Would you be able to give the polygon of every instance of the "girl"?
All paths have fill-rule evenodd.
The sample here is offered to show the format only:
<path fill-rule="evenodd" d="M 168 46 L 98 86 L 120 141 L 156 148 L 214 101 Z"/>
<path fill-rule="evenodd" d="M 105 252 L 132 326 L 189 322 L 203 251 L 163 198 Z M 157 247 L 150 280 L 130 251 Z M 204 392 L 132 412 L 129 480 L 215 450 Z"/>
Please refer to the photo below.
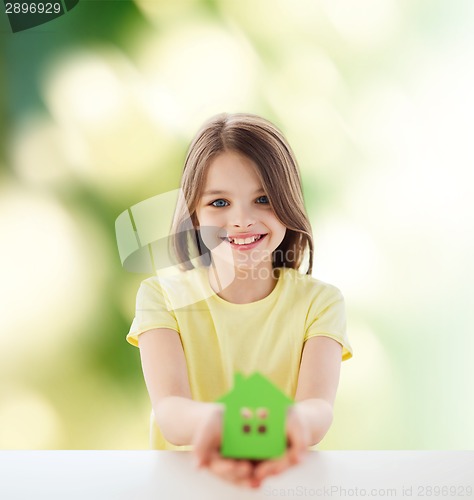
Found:
<path fill-rule="evenodd" d="M 173 250 L 182 270 L 174 275 L 148 278 L 138 291 L 136 316 L 126 340 L 139 347 L 144 376 L 153 407 L 151 427 L 152 448 L 164 449 L 194 449 L 197 466 L 205 466 L 218 475 L 237 484 L 257 487 L 267 475 L 278 473 L 300 460 L 309 447 L 320 442 L 331 425 L 341 361 L 353 355 L 346 335 L 343 297 L 337 288 L 312 278 L 313 244 L 311 229 L 304 207 L 300 176 L 293 153 L 280 131 L 268 121 L 251 114 L 224 114 L 212 118 L 198 133 L 189 148 L 182 177 L 182 199 L 178 202 L 172 229 Z M 296 402 L 287 413 L 287 452 L 281 459 L 255 462 L 222 458 L 219 453 L 223 407 L 214 401 L 231 389 L 235 372 L 249 373 L 260 371 Z"/>

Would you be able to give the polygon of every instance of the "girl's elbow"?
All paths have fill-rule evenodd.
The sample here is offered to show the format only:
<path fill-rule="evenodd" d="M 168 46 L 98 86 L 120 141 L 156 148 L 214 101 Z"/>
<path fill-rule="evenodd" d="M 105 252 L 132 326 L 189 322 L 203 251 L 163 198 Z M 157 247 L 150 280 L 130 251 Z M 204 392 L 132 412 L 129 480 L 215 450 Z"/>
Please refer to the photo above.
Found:
<path fill-rule="evenodd" d="M 312 416 L 313 420 L 313 426 L 312 424 L 313 432 L 311 438 L 312 442 L 310 446 L 313 446 L 320 443 L 326 435 L 330 428 L 333 422 L 334 416 L 333 406 L 327 401 L 323 400 L 324 401 L 319 401 L 318 407 L 318 411 Z"/>
<path fill-rule="evenodd" d="M 181 443 L 179 436 L 175 431 L 176 427 L 175 420 L 173 416 L 172 402 L 166 396 L 153 406 L 154 419 L 162 434 L 165 440 L 171 444 L 176 446 L 180 446 L 188 443 Z"/>

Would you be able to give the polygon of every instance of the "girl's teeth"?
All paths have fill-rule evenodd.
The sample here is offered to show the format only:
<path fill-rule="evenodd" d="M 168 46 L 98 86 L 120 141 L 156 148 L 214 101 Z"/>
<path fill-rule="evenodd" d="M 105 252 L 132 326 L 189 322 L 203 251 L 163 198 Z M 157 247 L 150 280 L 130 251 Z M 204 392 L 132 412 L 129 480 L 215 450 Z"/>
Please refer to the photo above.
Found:
<path fill-rule="evenodd" d="M 260 238 L 260 236 L 253 236 L 255 237 L 244 238 L 246 239 L 240 238 L 234 238 L 229 239 L 232 243 L 241 245 L 245 244 L 249 244 L 254 242 Z"/>

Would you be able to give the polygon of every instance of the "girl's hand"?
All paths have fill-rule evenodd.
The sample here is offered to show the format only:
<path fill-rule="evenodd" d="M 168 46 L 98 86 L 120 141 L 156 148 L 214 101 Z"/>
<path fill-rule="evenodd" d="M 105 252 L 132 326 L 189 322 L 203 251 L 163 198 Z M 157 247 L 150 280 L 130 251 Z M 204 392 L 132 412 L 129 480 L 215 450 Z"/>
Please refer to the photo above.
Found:
<path fill-rule="evenodd" d="M 220 477 L 237 485 L 258 488 L 266 477 L 279 474 L 302 460 L 310 444 L 310 431 L 296 405 L 292 406 L 288 411 L 286 427 L 288 447 L 284 455 L 280 458 L 260 461 L 240 460 L 222 457 L 219 452 L 222 434 L 222 422 L 223 406 L 215 405 L 203 419 L 196 432 L 194 442 L 194 451 L 198 467 L 208 467 L 210 471 Z"/>
<path fill-rule="evenodd" d="M 288 409 L 286 425 L 287 441 L 288 447 L 285 453 L 282 457 L 263 461 L 257 464 L 253 472 L 253 481 L 254 485 L 259 486 L 266 477 L 279 474 L 302 461 L 308 451 L 308 448 L 311 444 L 311 438 L 310 429 L 303 416 L 299 411 L 297 404 Z"/>
<path fill-rule="evenodd" d="M 251 462 L 247 460 L 239 460 L 222 457 L 220 454 L 220 448 L 222 436 L 222 425 L 223 405 L 214 404 L 209 407 L 209 411 L 203 418 L 196 430 L 193 442 L 197 468 L 208 467 L 211 472 L 223 479 L 240 486 L 253 486 L 253 472 L 254 468 Z"/>

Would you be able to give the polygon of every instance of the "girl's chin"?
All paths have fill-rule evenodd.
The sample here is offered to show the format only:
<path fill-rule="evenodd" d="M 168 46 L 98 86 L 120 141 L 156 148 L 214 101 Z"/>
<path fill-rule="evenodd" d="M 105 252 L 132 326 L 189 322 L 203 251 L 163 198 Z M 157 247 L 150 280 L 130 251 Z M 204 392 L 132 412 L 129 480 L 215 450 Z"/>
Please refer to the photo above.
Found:
<path fill-rule="evenodd" d="M 271 259 L 264 259 L 263 255 L 261 259 L 249 258 L 243 258 L 240 256 L 225 255 L 225 256 L 213 253 L 213 260 L 221 265 L 228 267 L 232 267 L 238 270 L 247 270 L 256 269 L 264 267 L 272 268 Z"/>

